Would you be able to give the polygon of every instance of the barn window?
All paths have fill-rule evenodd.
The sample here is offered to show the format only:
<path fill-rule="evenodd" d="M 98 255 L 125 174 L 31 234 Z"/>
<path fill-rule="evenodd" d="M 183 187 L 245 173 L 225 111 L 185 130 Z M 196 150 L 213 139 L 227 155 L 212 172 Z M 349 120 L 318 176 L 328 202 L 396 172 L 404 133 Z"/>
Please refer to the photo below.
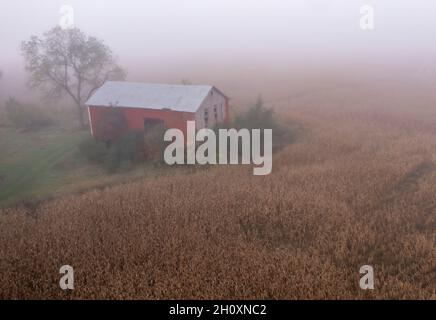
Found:
<path fill-rule="evenodd" d="M 214 106 L 214 111 L 215 121 L 218 117 L 217 107 L 215 104 Z"/>
<path fill-rule="evenodd" d="M 208 124 L 208 111 L 209 110 L 205 109 L 204 114 L 204 120 L 206 127 Z"/>

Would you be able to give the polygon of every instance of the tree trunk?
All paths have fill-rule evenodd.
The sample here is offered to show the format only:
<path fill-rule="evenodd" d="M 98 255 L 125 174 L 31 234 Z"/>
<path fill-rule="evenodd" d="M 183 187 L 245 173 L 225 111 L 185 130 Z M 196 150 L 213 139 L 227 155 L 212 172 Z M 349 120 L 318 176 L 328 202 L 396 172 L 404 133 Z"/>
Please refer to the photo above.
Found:
<path fill-rule="evenodd" d="M 85 129 L 86 127 L 84 116 L 84 107 L 80 104 L 76 104 L 77 106 L 77 110 L 78 114 L 79 122 L 81 129 Z"/>

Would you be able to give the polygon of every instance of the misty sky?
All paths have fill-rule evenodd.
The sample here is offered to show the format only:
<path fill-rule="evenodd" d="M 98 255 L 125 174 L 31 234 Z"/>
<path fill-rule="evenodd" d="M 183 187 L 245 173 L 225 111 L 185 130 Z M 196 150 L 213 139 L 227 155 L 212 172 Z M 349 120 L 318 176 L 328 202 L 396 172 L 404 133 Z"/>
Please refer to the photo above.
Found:
<path fill-rule="evenodd" d="M 381 57 L 388 60 L 394 57 L 432 56 L 436 58 L 436 2 L 429 0 L 223 0 L 46 0 L 6 0 L 0 2 L 0 68 L 9 79 L 25 74 L 19 48 L 21 41 L 26 40 L 33 34 L 39 35 L 58 24 L 61 17 L 60 9 L 62 5 L 71 5 L 74 9 L 74 25 L 89 34 L 105 40 L 129 72 L 129 78 L 134 78 L 144 70 L 151 69 L 182 70 L 180 76 L 190 76 L 188 69 L 197 65 L 208 66 L 219 63 L 223 69 L 247 64 L 280 65 L 310 59 L 324 61 L 337 58 L 361 59 L 366 56 Z M 366 32 L 359 29 L 360 7 L 365 4 L 373 5 L 375 10 L 375 30 Z"/>

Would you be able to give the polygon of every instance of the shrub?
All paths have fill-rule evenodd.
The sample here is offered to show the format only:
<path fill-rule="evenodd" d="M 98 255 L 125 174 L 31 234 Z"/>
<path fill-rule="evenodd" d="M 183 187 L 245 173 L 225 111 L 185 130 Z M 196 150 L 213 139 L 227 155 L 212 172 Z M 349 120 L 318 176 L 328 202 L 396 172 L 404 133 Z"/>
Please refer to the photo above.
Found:
<path fill-rule="evenodd" d="M 273 151 L 277 151 L 295 140 L 297 133 L 293 127 L 288 125 L 282 125 L 276 117 L 275 118 L 274 110 L 270 108 L 266 108 L 261 97 L 259 97 L 256 102 L 245 111 L 240 113 L 229 123 L 225 125 L 218 126 L 215 128 L 216 132 L 221 128 L 234 128 L 238 130 L 243 129 L 253 130 L 254 129 L 272 129 L 272 143 Z M 263 135 L 261 130 L 261 149 L 263 149 Z"/>
<path fill-rule="evenodd" d="M 106 157 L 108 152 L 105 143 L 97 141 L 91 136 L 88 136 L 88 137 L 80 142 L 79 147 L 80 152 L 91 162 L 96 163 L 104 163 Z"/>
<path fill-rule="evenodd" d="M 129 131 L 120 139 L 111 144 L 108 150 L 106 158 L 106 168 L 109 173 L 113 173 L 117 171 L 117 170 L 123 162 L 128 162 L 132 164 L 140 162 L 143 159 L 144 137 L 142 132 L 133 131 Z"/>
<path fill-rule="evenodd" d="M 5 105 L 6 116 L 11 124 L 18 129 L 31 130 L 35 130 L 52 125 L 54 122 L 52 118 L 48 115 L 46 111 L 39 107 L 33 105 L 27 104 L 23 104 L 19 102 L 14 98 L 10 97 Z"/>
<path fill-rule="evenodd" d="M 108 173 L 115 173 L 123 162 L 138 163 L 143 157 L 143 136 L 141 132 L 130 131 L 119 139 L 111 143 L 106 143 L 96 140 L 90 136 L 83 140 L 79 145 L 79 150 L 87 159 L 89 161 L 93 163 L 102 165 L 106 169 Z"/>
<path fill-rule="evenodd" d="M 101 118 L 98 122 L 94 133 L 96 138 L 102 142 L 89 143 L 89 147 L 95 146 L 99 143 L 99 147 L 94 151 L 85 151 L 91 158 L 95 158 L 93 153 L 95 152 L 97 157 L 104 166 L 108 173 L 115 173 L 123 162 L 136 163 L 143 158 L 143 150 L 144 146 L 143 133 L 131 130 L 129 131 L 127 126 L 127 122 L 123 113 L 118 108 L 109 108 L 104 111 Z M 107 145 L 104 149 L 100 147 L 105 144 Z M 87 145 L 85 143 L 85 150 Z"/>
<path fill-rule="evenodd" d="M 123 113 L 119 109 L 113 108 L 106 108 L 102 114 L 102 116 L 97 123 L 96 127 L 95 134 L 97 138 L 103 141 L 112 143 L 119 139 L 121 139 L 127 130 L 127 125 L 125 117 Z"/>
<path fill-rule="evenodd" d="M 273 131 L 279 127 L 276 119 L 275 119 L 273 110 L 269 108 L 264 107 L 264 102 L 260 96 L 255 103 L 246 111 L 237 115 L 232 123 L 233 127 L 238 129 L 242 128 L 253 129 L 273 129 Z"/>
<path fill-rule="evenodd" d="M 152 162 L 158 163 L 164 161 L 163 154 L 164 156 L 164 150 L 167 144 L 164 140 L 165 128 L 164 124 L 163 123 L 157 124 L 152 127 L 146 134 L 144 138 L 145 159 Z"/>

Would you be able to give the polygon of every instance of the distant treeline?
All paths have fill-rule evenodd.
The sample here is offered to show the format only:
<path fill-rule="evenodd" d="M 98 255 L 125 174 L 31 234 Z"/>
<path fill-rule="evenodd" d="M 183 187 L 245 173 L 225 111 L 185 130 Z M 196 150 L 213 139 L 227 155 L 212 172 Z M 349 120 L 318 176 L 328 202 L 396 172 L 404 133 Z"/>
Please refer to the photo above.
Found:
<path fill-rule="evenodd" d="M 9 124 L 17 129 L 24 130 L 37 130 L 54 124 L 54 120 L 48 111 L 36 105 L 27 103 L 22 103 L 17 100 L 11 96 L 6 102 L 4 108 L 7 120 Z"/>

